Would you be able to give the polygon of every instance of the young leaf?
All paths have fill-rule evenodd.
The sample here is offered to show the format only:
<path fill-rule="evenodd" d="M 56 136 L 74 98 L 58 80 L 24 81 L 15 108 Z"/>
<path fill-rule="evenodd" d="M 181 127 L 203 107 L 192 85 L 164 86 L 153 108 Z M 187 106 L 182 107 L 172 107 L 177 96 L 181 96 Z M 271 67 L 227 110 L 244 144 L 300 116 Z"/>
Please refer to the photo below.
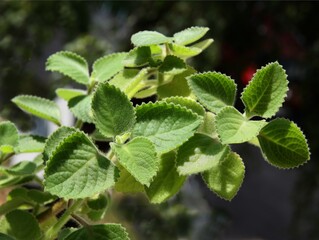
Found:
<path fill-rule="evenodd" d="M 206 135 L 200 134 L 196 134 L 182 145 L 178 150 L 176 162 L 177 170 L 180 175 L 189 175 L 194 174 L 208 170 L 212 168 L 218 162 L 225 158 L 230 151 L 229 147 L 223 145 L 216 140 Z"/>
<path fill-rule="evenodd" d="M 198 133 L 204 134 L 209 136 L 213 138 L 218 138 L 218 134 L 216 129 L 215 120 L 216 115 L 210 112 L 206 112 L 204 116 L 204 120 L 203 122 L 198 129 L 197 132 Z"/>
<path fill-rule="evenodd" d="M 87 85 L 89 82 L 89 78 L 88 65 L 85 59 L 82 57 L 74 53 L 66 51 L 62 51 L 56 53 L 52 55 L 47 59 L 46 66 L 46 70 L 60 73 L 71 78 L 72 79 L 81 84 Z"/>
<path fill-rule="evenodd" d="M 44 183 L 45 190 L 54 195 L 67 199 L 75 199 L 89 197 L 109 188 L 114 185 L 117 175 L 117 169 L 107 158 L 103 156 L 85 134 L 78 131 L 67 137 L 55 150 L 47 163 L 45 170 Z"/>
<path fill-rule="evenodd" d="M 151 57 L 151 50 L 149 46 L 140 46 L 142 47 L 137 47 L 131 50 L 126 57 L 123 62 L 124 66 L 129 67 L 139 67 L 147 65 Z"/>
<path fill-rule="evenodd" d="M 3 170 L 9 174 L 16 176 L 30 175 L 33 174 L 36 168 L 36 164 L 32 162 L 28 161 L 22 161 L 9 168 L 3 168 Z M 1 171 L 1 166 L 0 169 Z"/>
<path fill-rule="evenodd" d="M 120 168 L 120 175 L 115 185 L 114 189 L 119 192 L 130 193 L 143 192 L 144 190 L 144 186 L 133 177 L 125 168 L 121 167 Z"/>
<path fill-rule="evenodd" d="M 218 112 L 224 107 L 229 105 L 233 105 L 235 100 L 236 90 L 237 87 L 235 83 L 231 78 L 226 75 L 216 72 L 209 72 L 205 73 L 195 74 L 188 77 L 188 83 L 192 91 L 196 96 L 201 103 L 208 109 L 214 113 Z"/>
<path fill-rule="evenodd" d="M 174 96 L 188 96 L 192 93 L 187 83 L 186 77 L 190 76 L 196 72 L 197 71 L 189 66 L 188 66 L 187 70 L 179 74 L 173 76 L 173 79 L 169 82 L 162 85 L 158 86 L 157 90 L 157 94 L 158 94 L 160 98 L 162 98 Z"/>
<path fill-rule="evenodd" d="M 166 74 L 170 74 L 174 75 L 179 74 L 183 72 L 187 69 L 187 67 L 184 61 L 181 59 L 177 57 L 172 55 L 167 55 L 169 56 L 166 56 L 162 64 L 159 68 L 158 70 Z"/>
<path fill-rule="evenodd" d="M 109 80 L 112 77 L 119 72 L 124 68 L 123 60 L 127 57 L 127 53 L 116 53 L 114 54 L 108 55 L 103 57 L 99 59 L 94 62 L 93 67 L 92 77 L 94 81 L 100 82 Z"/>
<path fill-rule="evenodd" d="M 198 114 L 200 116 L 204 116 L 205 114 L 205 109 L 198 103 L 194 100 L 190 98 L 183 97 L 177 96 L 173 97 L 165 98 L 162 100 L 168 103 L 171 103 L 179 105 L 183 107 L 185 107 L 193 112 Z"/>
<path fill-rule="evenodd" d="M 71 89 L 63 88 L 59 88 L 55 91 L 57 95 L 58 96 L 66 101 L 68 101 L 73 98 L 79 96 L 86 95 L 86 92 L 82 90 L 78 89 Z"/>
<path fill-rule="evenodd" d="M 189 139 L 194 133 L 202 121 L 197 114 L 193 113 L 185 108 L 169 103 L 162 102 L 158 103 L 147 103 L 136 107 L 136 111 L 137 121 L 132 132 L 132 137 L 144 136 L 151 140 L 155 145 L 156 151 L 159 153 L 163 153 L 168 152 L 178 147 Z"/>
<path fill-rule="evenodd" d="M 34 96 L 26 95 L 20 95 L 12 99 L 12 103 L 13 102 L 21 109 L 31 114 L 41 118 L 45 119 L 54 123 L 58 125 L 60 125 L 60 111 L 56 103 L 47 99 Z"/>
<path fill-rule="evenodd" d="M 81 228 L 75 231 L 68 235 L 67 236 L 64 240 L 82 240 L 80 239 L 91 240 L 129 240 L 128 234 L 127 233 L 125 229 L 119 224 L 103 224 L 98 225 L 91 225 L 84 227 Z"/>
<path fill-rule="evenodd" d="M 68 106 L 70 110 L 74 115 L 77 119 L 79 119 L 84 122 L 91 123 L 93 123 L 93 114 L 91 108 L 92 95 L 84 95 L 82 96 L 78 96 L 73 98 L 68 101 Z"/>
<path fill-rule="evenodd" d="M 207 39 L 202 41 L 201 41 L 190 46 L 192 48 L 197 48 L 201 49 L 202 52 L 204 50 L 211 45 L 214 41 L 213 39 Z"/>
<path fill-rule="evenodd" d="M 34 240 L 40 239 L 41 235 L 41 232 L 38 223 L 36 219 L 32 214 L 22 210 L 13 210 L 7 214 L 1 220 L 0 228 L 0 232 L 7 234 L 13 237 L 17 240 L 35 239 Z"/>
<path fill-rule="evenodd" d="M 179 191 L 183 184 L 186 178 L 185 176 L 179 176 L 176 169 L 175 162 L 176 154 L 172 151 L 161 156 L 160 168 L 156 176 L 149 187 L 145 188 L 146 193 L 149 199 L 153 203 L 160 203 L 166 200 L 174 195 Z"/>
<path fill-rule="evenodd" d="M 231 151 L 226 158 L 216 161 L 216 165 L 215 165 L 209 170 L 203 173 L 202 176 L 208 187 L 220 197 L 227 200 L 231 200 L 237 193 L 243 181 L 245 173 L 245 167 L 239 155 Z"/>
<path fill-rule="evenodd" d="M 121 165 L 137 180 L 144 185 L 148 186 L 153 178 L 155 176 L 159 166 L 159 161 L 156 154 L 155 148 L 152 142 L 146 138 L 142 137 L 136 137 L 129 142 L 123 145 L 112 143 L 112 148 L 115 152 Z"/>
<path fill-rule="evenodd" d="M 176 33 L 175 33 L 173 37 L 176 44 L 185 45 L 192 43 L 198 40 L 204 36 L 209 30 L 209 28 L 205 27 L 191 27 Z"/>
<path fill-rule="evenodd" d="M 0 122 L 0 146 L 9 146 L 13 147 L 17 145 L 19 137 L 17 128 L 15 126 L 12 122 L 8 121 L 3 121 L 5 122 Z"/>
<path fill-rule="evenodd" d="M 0 175 L 0 189 L 5 188 L 12 187 L 12 186 L 24 184 L 33 180 L 34 179 L 34 175 L 29 175 L 17 176 L 13 175 L 3 176 Z"/>
<path fill-rule="evenodd" d="M 222 109 L 216 116 L 216 128 L 220 138 L 223 144 L 230 144 L 241 143 L 249 141 L 256 137 L 263 126 L 264 127 L 267 123 L 263 120 L 259 121 L 255 121 L 249 120 L 241 114 L 238 110 L 233 107 L 229 106 Z"/>
<path fill-rule="evenodd" d="M 278 62 L 274 62 L 268 64 L 257 71 L 248 85 L 244 90 L 242 94 L 241 98 L 245 106 L 245 112 L 247 117 L 259 116 L 265 118 L 269 118 L 275 115 L 281 106 L 283 102 L 287 92 L 288 88 L 288 83 L 287 76 L 284 69 L 282 67 Z"/>
<path fill-rule="evenodd" d="M 286 119 L 279 118 L 271 121 L 263 128 L 261 130 L 258 136 L 258 139 L 262 150 L 268 162 L 273 165 L 280 168 L 290 168 L 297 167 L 303 164 L 310 159 L 310 155 L 306 139 L 302 132 L 296 124 Z"/>
<path fill-rule="evenodd" d="M 203 51 L 199 48 L 193 47 L 186 47 L 181 45 L 173 44 L 169 44 L 169 48 L 172 54 L 180 58 L 184 58 L 183 59 L 195 56 L 201 53 Z"/>
<path fill-rule="evenodd" d="M 106 82 L 100 84 L 97 88 L 93 96 L 92 103 L 92 108 L 94 119 L 96 126 L 101 133 L 107 137 L 111 137 L 122 134 L 130 130 L 134 124 L 135 120 L 135 114 L 134 109 L 132 104 L 126 95 L 119 89 Z"/>
<path fill-rule="evenodd" d="M 46 142 L 43 153 L 43 159 L 45 163 L 49 158 L 50 158 L 52 154 L 62 141 L 66 138 L 78 130 L 74 128 L 64 126 L 59 128 L 56 131 L 50 135 Z"/>
<path fill-rule="evenodd" d="M 131 42 L 136 46 L 145 46 L 161 44 L 165 43 L 169 43 L 173 40 L 170 38 L 169 38 L 162 34 L 155 31 L 140 31 L 140 32 L 133 34 L 131 38 Z"/>
<path fill-rule="evenodd" d="M 44 148 L 46 139 L 47 138 L 35 135 L 21 135 L 19 139 L 17 147 L 15 149 L 16 152 L 19 153 L 40 152 L 42 152 Z"/>

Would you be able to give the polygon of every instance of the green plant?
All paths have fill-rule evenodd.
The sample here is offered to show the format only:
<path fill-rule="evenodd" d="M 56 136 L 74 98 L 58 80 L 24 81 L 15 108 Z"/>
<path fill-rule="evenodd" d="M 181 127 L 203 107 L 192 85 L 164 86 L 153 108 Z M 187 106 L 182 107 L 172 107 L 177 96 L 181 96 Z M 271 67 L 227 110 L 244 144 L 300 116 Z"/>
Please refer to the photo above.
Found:
<path fill-rule="evenodd" d="M 281 106 L 288 90 L 288 84 L 286 72 L 278 62 L 273 62 L 259 69 L 241 95 L 246 111 L 242 114 L 234 106 L 237 88 L 233 79 L 226 75 L 216 72 L 199 73 L 186 63 L 188 59 L 199 54 L 212 43 L 212 39 L 199 41 L 209 30 L 204 27 L 191 27 L 168 37 L 154 31 L 144 31 L 134 34 L 131 39 L 135 47 L 129 53 L 116 53 L 100 58 L 93 64 L 91 74 L 85 59 L 72 52 L 57 52 L 47 59 L 46 70 L 60 73 L 85 86 L 86 90 L 61 88 L 56 90 L 57 95 L 68 102 L 68 106 L 77 120 L 74 127 L 61 126 L 59 109 L 53 101 L 33 96 L 20 95 L 11 100 L 19 107 L 26 112 L 54 123 L 60 127 L 47 138 L 31 135 L 19 135 L 16 126 L 8 121 L 0 122 L 0 158 L 2 164 L 16 153 L 39 152 L 38 156 L 31 162 L 25 161 L 10 167 L 1 166 L 0 188 L 11 188 L 7 202 L 0 206 L 1 223 L 0 229 L 5 239 L 27 239 L 96 239 L 129 239 L 125 229 L 119 224 L 92 224 L 103 218 L 114 191 L 127 193 L 144 192 L 151 203 L 162 203 L 177 193 L 189 175 L 201 174 L 208 187 L 221 198 L 231 200 L 237 193 L 244 179 L 245 168 L 241 157 L 231 149 L 230 144 L 249 142 L 260 148 L 266 160 L 275 167 L 287 169 L 299 166 L 309 160 L 309 151 L 306 139 L 300 129 L 291 121 L 281 118 L 266 121 L 274 116 Z M 28 189 L 19 185 L 35 180 L 42 190 Z M 133 106 L 131 99 L 142 99 L 150 97 L 155 101 Z M 87 134 L 82 131 L 83 123 L 93 123 L 96 130 Z M 71 218 L 80 224 L 79 228 L 62 228 Z M 44 168 L 44 181 L 35 175 Z M 98 147 L 97 142 L 106 142 L 108 147 Z M 61 217 L 56 216 L 65 209 Z"/>

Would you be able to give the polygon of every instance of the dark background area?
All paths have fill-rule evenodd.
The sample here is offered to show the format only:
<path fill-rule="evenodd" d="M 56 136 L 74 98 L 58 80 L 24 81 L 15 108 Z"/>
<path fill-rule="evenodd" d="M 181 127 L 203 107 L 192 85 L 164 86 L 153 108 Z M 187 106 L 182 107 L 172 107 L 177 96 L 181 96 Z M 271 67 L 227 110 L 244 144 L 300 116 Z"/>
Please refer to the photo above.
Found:
<path fill-rule="evenodd" d="M 124 221 L 136 239 L 309 239 L 319 239 L 319 167 L 318 159 L 319 113 L 318 109 L 319 77 L 319 2 L 222 2 L 142 1 L 100 1 L 96 2 L 30 1 L 0 1 L 0 117 L 16 122 L 22 130 L 33 129 L 35 121 L 17 109 L 9 100 L 17 94 L 33 94 L 51 99 L 55 97 L 54 89 L 65 84 L 72 85 L 70 81 L 45 71 L 45 62 L 49 55 L 59 50 L 72 50 L 85 57 L 91 65 L 96 58 L 117 51 L 127 51 L 131 48 L 130 37 L 133 33 L 143 30 L 155 30 L 170 36 L 176 32 L 191 26 L 208 26 L 210 30 L 207 35 L 216 41 L 203 53 L 193 59 L 192 63 L 199 72 L 213 70 L 227 74 L 236 80 L 240 91 L 246 85 L 254 71 L 269 62 L 278 60 L 287 71 L 290 89 L 285 103 L 278 115 L 289 118 L 298 124 L 307 136 L 311 151 L 311 161 L 298 169 L 288 170 L 279 170 L 267 164 L 263 159 L 258 149 L 249 145 L 233 146 L 243 158 L 246 166 L 246 175 L 242 188 L 232 202 L 227 202 L 218 198 L 204 186 L 200 179 L 196 177 L 190 179 L 183 189 L 181 193 L 167 203 L 152 208 L 142 196 L 119 196 L 115 204 L 118 208 L 115 220 Z M 237 100 L 238 109 L 242 108 L 241 102 Z"/>

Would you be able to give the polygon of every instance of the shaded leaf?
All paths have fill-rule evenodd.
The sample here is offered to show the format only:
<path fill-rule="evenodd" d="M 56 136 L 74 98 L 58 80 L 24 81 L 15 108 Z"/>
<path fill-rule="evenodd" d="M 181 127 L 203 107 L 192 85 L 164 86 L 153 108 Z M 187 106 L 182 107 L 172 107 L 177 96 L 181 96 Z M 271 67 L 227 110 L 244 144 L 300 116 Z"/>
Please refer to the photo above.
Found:
<path fill-rule="evenodd" d="M 70 110 L 74 115 L 76 118 L 84 122 L 91 123 L 93 123 L 93 114 L 91 108 L 92 95 L 82 95 L 84 96 L 80 96 L 74 97 L 68 101 L 68 106 Z"/>

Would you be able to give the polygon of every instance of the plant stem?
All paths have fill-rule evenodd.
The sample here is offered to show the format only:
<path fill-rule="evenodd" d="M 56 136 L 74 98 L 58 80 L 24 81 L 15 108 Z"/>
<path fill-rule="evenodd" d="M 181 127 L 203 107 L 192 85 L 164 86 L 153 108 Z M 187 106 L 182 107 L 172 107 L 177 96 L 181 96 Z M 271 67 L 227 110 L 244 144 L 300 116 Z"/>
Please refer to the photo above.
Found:
<path fill-rule="evenodd" d="M 78 118 L 74 126 L 74 127 L 80 129 L 82 128 L 83 122 L 80 120 Z"/>
<path fill-rule="evenodd" d="M 86 222 L 86 220 L 79 216 L 75 214 L 70 215 L 72 216 L 72 217 L 79 225 L 84 226 L 89 226 L 90 224 Z"/>
<path fill-rule="evenodd" d="M 43 238 L 47 240 L 51 240 L 55 239 L 58 233 L 62 228 L 69 220 L 71 217 L 72 213 L 76 211 L 81 205 L 83 201 L 81 198 L 80 200 L 78 200 L 74 201 L 73 205 L 69 207 L 59 219 L 57 223 L 50 228 L 49 228 L 45 234 L 45 238 Z"/>

